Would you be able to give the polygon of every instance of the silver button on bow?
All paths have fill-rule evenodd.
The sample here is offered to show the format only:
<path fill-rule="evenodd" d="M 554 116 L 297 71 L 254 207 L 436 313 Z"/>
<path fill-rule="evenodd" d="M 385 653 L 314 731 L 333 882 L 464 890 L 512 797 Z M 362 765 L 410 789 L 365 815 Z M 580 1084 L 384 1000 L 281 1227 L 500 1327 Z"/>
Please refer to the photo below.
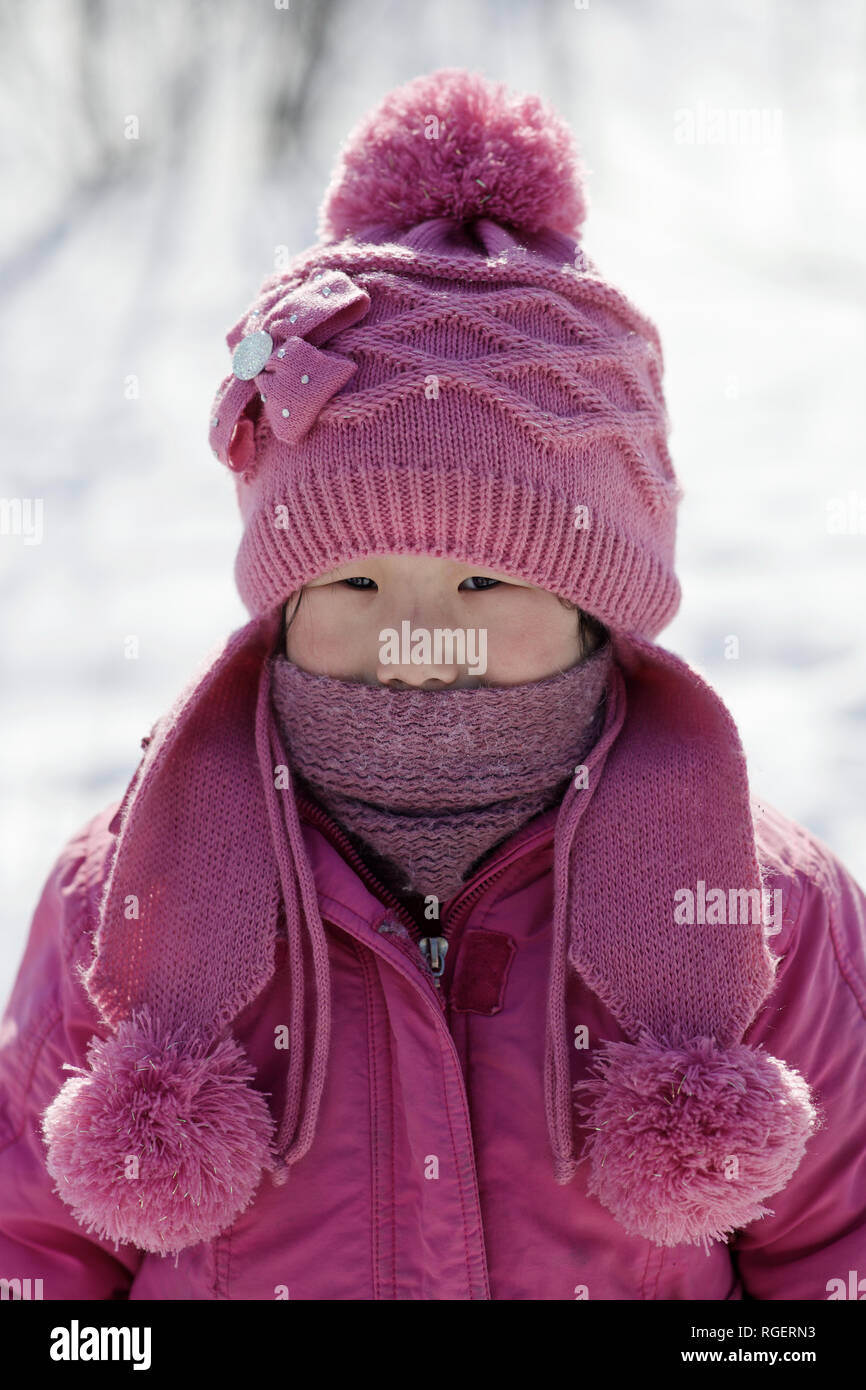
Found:
<path fill-rule="evenodd" d="M 250 380 L 261 371 L 271 356 L 273 349 L 273 339 L 268 332 L 260 330 L 246 335 L 238 344 L 234 351 L 232 359 L 232 371 L 235 377 L 241 380 Z"/>

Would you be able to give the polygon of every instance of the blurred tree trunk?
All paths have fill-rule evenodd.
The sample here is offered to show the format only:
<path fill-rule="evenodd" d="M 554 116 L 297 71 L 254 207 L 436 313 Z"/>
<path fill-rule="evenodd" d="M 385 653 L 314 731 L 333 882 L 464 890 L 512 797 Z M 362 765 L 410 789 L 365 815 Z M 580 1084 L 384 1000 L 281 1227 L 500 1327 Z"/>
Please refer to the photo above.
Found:
<path fill-rule="evenodd" d="M 268 89 L 263 117 L 264 163 L 271 169 L 296 148 L 298 137 L 306 122 L 311 84 L 326 45 L 327 35 L 332 25 L 339 22 L 341 0 L 290 0 L 291 10 L 274 12 L 284 23 L 276 41 L 270 46 L 267 78 Z"/>

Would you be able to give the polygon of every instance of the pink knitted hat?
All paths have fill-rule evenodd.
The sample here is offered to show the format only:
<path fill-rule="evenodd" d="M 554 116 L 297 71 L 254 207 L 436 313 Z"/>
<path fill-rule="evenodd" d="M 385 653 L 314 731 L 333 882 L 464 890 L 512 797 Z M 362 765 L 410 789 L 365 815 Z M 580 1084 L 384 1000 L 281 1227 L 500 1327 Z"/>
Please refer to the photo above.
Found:
<path fill-rule="evenodd" d="M 516 97 L 463 70 L 442 70 L 391 92 L 351 135 L 322 204 L 318 243 L 272 277 L 227 337 L 234 358 L 213 405 L 210 438 L 215 454 L 234 471 L 244 530 L 235 566 L 239 590 L 252 616 L 203 665 L 155 728 L 114 824 L 118 839 L 86 983 L 110 1034 L 92 1042 L 90 1069 L 69 1080 L 44 1116 L 49 1170 L 81 1223 L 103 1235 L 165 1254 L 219 1233 L 251 1202 L 265 1169 L 279 1182 L 311 1146 L 328 1058 L 330 1003 L 327 944 L 293 791 L 276 791 L 272 770 L 283 761 L 265 676 L 286 595 L 327 570 L 367 552 L 434 553 L 509 573 L 573 601 L 609 626 L 616 658 L 604 729 L 588 759 L 588 786 L 567 789 L 556 826 L 554 919 L 543 1086 L 556 1180 L 567 1183 L 577 1168 L 564 990 L 570 965 L 607 1004 L 630 1041 L 601 1044 L 582 1119 L 590 1190 L 630 1232 L 665 1245 L 719 1240 L 768 1211 L 762 1200 L 783 1187 L 798 1166 L 817 1116 L 806 1081 L 784 1062 L 743 1044 L 744 1034 L 775 982 L 755 849 L 745 759 L 733 720 L 718 696 L 684 661 L 653 642 L 679 606 L 673 547 L 679 490 L 668 453 L 660 342 L 655 327 L 601 276 L 577 240 L 586 211 L 579 164 L 566 126 L 534 96 Z M 285 1096 L 268 1107 L 230 1026 L 269 981 L 279 934 L 286 934 L 293 982 Z M 680 925 L 675 905 L 703 884 L 734 913 Z M 123 1168 L 131 1153 L 141 1158 L 135 1183 Z"/>
<path fill-rule="evenodd" d="M 234 470 L 245 528 L 234 571 L 248 611 L 259 614 L 317 575 L 365 552 L 446 554 L 509 572 L 574 601 L 612 626 L 653 636 L 674 616 L 680 597 L 672 560 L 678 487 L 667 450 L 661 345 L 655 327 L 599 275 L 576 238 L 586 211 L 578 164 L 567 127 L 534 96 L 515 99 L 460 70 L 445 70 L 396 90 L 352 133 L 319 212 L 321 240 L 286 271 L 266 279 L 255 302 L 226 336 L 234 363 L 214 402 L 210 438 L 215 454 Z"/>

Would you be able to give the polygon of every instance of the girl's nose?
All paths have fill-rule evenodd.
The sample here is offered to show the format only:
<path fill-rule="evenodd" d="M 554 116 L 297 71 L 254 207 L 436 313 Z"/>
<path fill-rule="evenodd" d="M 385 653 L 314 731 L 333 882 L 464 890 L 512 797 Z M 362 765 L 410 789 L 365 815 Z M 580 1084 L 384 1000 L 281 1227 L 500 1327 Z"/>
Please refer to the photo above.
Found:
<path fill-rule="evenodd" d="M 460 671 L 458 667 L 450 666 L 413 664 L 409 666 L 381 666 L 377 671 L 377 678 L 380 684 L 387 685 L 395 689 L 414 687 L 427 689 L 446 688 L 453 687 L 459 679 Z"/>
<path fill-rule="evenodd" d="M 389 623 L 380 629 L 376 673 L 378 682 L 395 687 L 446 688 L 459 682 L 462 669 L 458 659 L 460 649 L 453 624 L 449 627 L 446 613 L 433 614 L 426 607 L 423 612 L 416 610 L 407 614 L 406 610 L 396 613 Z"/>

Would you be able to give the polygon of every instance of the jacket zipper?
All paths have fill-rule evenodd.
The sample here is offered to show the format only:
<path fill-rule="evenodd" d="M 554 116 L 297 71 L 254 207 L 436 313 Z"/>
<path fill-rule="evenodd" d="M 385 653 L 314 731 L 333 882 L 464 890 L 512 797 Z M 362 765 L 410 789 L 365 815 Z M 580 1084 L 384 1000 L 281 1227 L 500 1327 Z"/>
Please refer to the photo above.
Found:
<path fill-rule="evenodd" d="M 383 903 L 405 928 L 410 939 L 420 951 L 425 965 L 433 977 L 435 987 L 439 988 L 439 978 L 433 970 L 424 943 L 429 943 L 430 938 L 421 938 L 418 925 L 405 906 L 376 876 L 362 859 L 341 827 L 316 804 L 298 791 L 296 799 L 299 810 L 303 810 L 306 818 L 325 832 L 327 836 L 344 855 L 366 885 Z M 400 937 L 394 936 L 395 944 L 400 945 Z"/>
<path fill-rule="evenodd" d="M 443 933 L 447 930 L 452 936 L 458 923 L 462 925 L 469 916 L 474 905 L 486 891 L 492 881 L 496 878 L 531 846 L 535 846 L 540 841 L 549 839 L 553 831 L 548 829 L 528 838 L 515 847 L 513 851 L 498 861 L 476 883 L 459 894 L 443 917 L 441 927 Z M 448 940 L 444 937 L 434 939 L 443 943 L 443 963 L 439 973 L 444 970 L 444 954 L 448 946 Z"/>
<path fill-rule="evenodd" d="M 550 828 L 522 842 L 509 854 L 500 860 L 472 886 L 459 894 L 443 918 L 441 924 L 441 936 L 422 937 L 417 923 L 402 903 L 373 873 L 359 855 L 345 833 L 317 804 L 298 791 L 296 798 L 299 809 L 303 809 L 307 818 L 326 832 L 333 843 L 344 852 L 346 858 L 372 892 L 377 895 L 407 929 L 410 936 L 420 950 L 436 989 L 440 989 L 449 942 L 445 931 L 453 933 L 457 920 L 462 922 L 493 880 L 531 845 L 537 840 L 549 838 L 552 832 Z"/>

